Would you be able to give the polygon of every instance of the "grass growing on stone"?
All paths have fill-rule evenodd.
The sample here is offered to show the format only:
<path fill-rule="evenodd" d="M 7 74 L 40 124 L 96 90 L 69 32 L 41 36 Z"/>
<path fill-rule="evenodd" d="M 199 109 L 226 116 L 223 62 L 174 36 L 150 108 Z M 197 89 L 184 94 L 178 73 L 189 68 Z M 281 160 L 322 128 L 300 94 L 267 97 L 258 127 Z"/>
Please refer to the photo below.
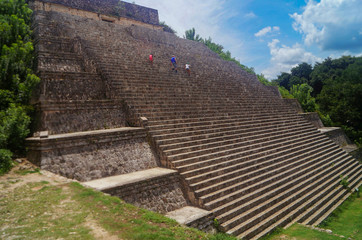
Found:
<path fill-rule="evenodd" d="M 182 227 L 175 221 L 158 214 L 125 203 L 118 198 L 109 196 L 86 188 L 77 183 L 54 184 L 44 180 L 34 183 L 24 184 L 0 196 L 0 239 L 115 239 L 166 240 L 181 239 L 190 240 L 194 239 L 231 240 L 235 238 L 222 234 L 210 235 L 194 229 Z"/>
<path fill-rule="evenodd" d="M 362 196 L 359 196 L 355 193 L 348 199 L 332 213 L 330 217 L 323 222 L 320 227 L 327 229 L 331 229 L 334 233 L 345 236 L 345 237 L 353 239 L 362 239 Z"/>
<path fill-rule="evenodd" d="M 212 235 L 206 234 L 195 229 L 181 227 L 175 220 L 167 218 L 160 214 L 141 209 L 129 204 L 122 202 L 119 198 L 107 196 L 99 192 L 96 192 L 90 189 L 86 189 L 77 183 L 73 183 L 69 186 L 75 191 L 74 199 L 84 204 L 96 217 L 101 225 L 111 233 L 125 239 L 143 240 L 145 239 L 149 240 L 178 239 L 199 239 L 222 240 L 231 240 L 236 238 L 222 234 Z"/>
<path fill-rule="evenodd" d="M 285 230 L 280 230 L 262 239 L 267 240 L 265 239 L 272 240 L 341 240 L 341 238 L 336 236 L 330 235 L 326 233 L 315 230 L 310 229 L 302 225 L 298 224 L 295 224 Z"/>
<path fill-rule="evenodd" d="M 347 238 L 343 238 L 326 233 L 311 229 L 299 224 L 294 224 L 289 228 L 285 230 L 283 229 L 279 229 L 270 235 L 263 238 L 265 240 L 277 240 L 281 239 L 286 240 L 307 240 L 312 239 L 319 240 L 350 239 L 357 240 L 362 239 L 362 196 L 357 196 L 357 194 L 353 194 L 340 206 L 319 226 L 320 228 L 332 230 L 333 234 L 341 235 Z"/>

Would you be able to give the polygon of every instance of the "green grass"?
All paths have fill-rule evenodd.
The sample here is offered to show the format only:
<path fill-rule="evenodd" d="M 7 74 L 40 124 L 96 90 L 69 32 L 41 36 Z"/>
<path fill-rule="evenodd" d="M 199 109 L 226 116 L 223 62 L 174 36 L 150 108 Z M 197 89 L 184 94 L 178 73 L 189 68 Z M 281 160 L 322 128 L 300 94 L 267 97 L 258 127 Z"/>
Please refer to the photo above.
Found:
<path fill-rule="evenodd" d="M 116 197 L 112 197 L 84 187 L 77 183 L 73 183 L 55 186 L 45 180 L 37 183 L 31 183 L 17 188 L 5 196 L 0 194 L 0 239 L 95 239 L 94 231 L 87 224 L 91 220 L 98 226 L 107 231 L 110 236 L 116 236 L 121 239 L 140 240 L 172 240 L 176 239 L 185 240 L 235 240 L 236 238 L 223 234 L 212 235 L 190 228 L 186 228 L 180 225 L 175 221 L 164 216 L 126 203 Z M 352 239 L 362 239 L 361 231 L 362 227 L 362 197 L 353 196 L 336 210 L 333 215 L 324 222 L 321 227 L 330 229 L 336 234 L 343 235 Z M 295 223 L 293 226 L 285 230 L 281 229 L 264 238 L 273 240 L 280 239 L 289 240 L 320 239 L 332 240 L 341 238 L 311 229 Z M 6 181 L 13 181 L 13 178 Z"/>
<path fill-rule="evenodd" d="M 195 229 L 182 227 L 175 221 L 157 213 L 135 207 L 135 206 L 125 203 L 116 197 L 111 197 L 95 191 L 83 187 L 77 183 L 73 183 L 70 185 L 75 193 L 74 197 L 78 202 L 82 202 L 97 218 L 104 228 L 114 235 L 116 235 L 124 239 L 141 240 L 159 240 L 188 239 L 230 240 L 237 239 L 223 234 L 209 235 Z"/>
<path fill-rule="evenodd" d="M 362 197 L 360 196 L 358 197 L 356 193 L 355 193 L 346 201 L 332 213 L 332 215 L 323 222 L 320 227 L 330 229 L 335 233 L 341 235 L 348 237 L 352 239 L 362 239 Z"/>
<path fill-rule="evenodd" d="M 47 182 L 41 182 L 39 183 L 32 183 L 18 188 L 5 198 L 0 198 L 0 226 L 6 226 L 5 229 L 0 227 L 0 239 L 52 239 L 65 238 L 72 239 L 68 236 L 78 236 L 78 239 L 93 239 L 89 233 L 89 229 L 85 228 L 82 223 L 86 215 L 75 202 L 67 201 L 67 195 L 63 193 L 62 188 L 47 185 Z"/>
<path fill-rule="evenodd" d="M 362 239 L 362 197 L 356 194 L 353 194 L 340 206 L 319 226 L 320 228 L 332 230 L 333 234 L 342 235 L 348 238 L 356 240 Z M 344 239 L 337 236 L 332 235 L 305 227 L 299 224 L 295 224 L 286 230 L 282 229 L 278 229 L 270 235 L 263 238 L 265 240 L 277 240 L 282 239 L 287 240 L 291 239 L 296 240 L 308 240 L 312 239 L 319 240 L 325 240 Z"/>
<path fill-rule="evenodd" d="M 277 232 L 270 235 L 262 239 L 275 240 L 310 240 L 341 240 L 341 238 L 336 236 L 330 235 L 326 233 L 315 230 L 310 229 L 299 224 L 295 224 L 285 230 L 281 230 Z"/>
<path fill-rule="evenodd" d="M 133 206 L 124 202 L 118 198 L 109 196 L 84 187 L 77 183 L 73 183 L 55 186 L 46 181 L 35 183 L 31 183 L 17 188 L 6 196 L 0 196 L 0 239 L 95 239 L 94 234 L 87 224 L 90 219 L 103 229 L 107 231 L 110 236 L 116 236 L 121 239 L 142 240 L 172 240 L 176 239 L 185 240 L 235 240 L 236 238 L 221 234 L 212 235 L 190 228 L 183 227 L 173 220 L 165 217 L 163 215 Z"/>

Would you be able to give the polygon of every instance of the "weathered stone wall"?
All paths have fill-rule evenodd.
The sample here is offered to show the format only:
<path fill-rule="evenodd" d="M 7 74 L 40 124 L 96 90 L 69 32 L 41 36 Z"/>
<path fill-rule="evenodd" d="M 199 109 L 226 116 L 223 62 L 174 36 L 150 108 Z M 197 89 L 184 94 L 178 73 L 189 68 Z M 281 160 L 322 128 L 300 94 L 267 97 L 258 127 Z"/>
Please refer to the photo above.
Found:
<path fill-rule="evenodd" d="M 331 140 L 341 147 L 343 147 L 349 144 L 352 144 L 351 140 L 350 140 L 341 128 L 337 127 L 327 127 L 325 128 L 319 129 L 322 133 L 326 134 Z"/>
<path fill-rule="evenodd" d="M 297 99 L 283 99 L 284 102 L 290 106 L 296 111 L 299 113 L 303 113 L 304 112 L 300 104 Z"/>
<path fill-rule="evenodd" d="M 134 4 L 118 1 L 120 0 L 94 0 L 90 1 L 82 0 L 37 0 L 35 1 L 62 5 L 76 9 L 107 15 L 119 17 L 129 18 L 134 20 L 143 22 L 148 24 L 159 25 L 158 11 L 154 9 L 148 8 Z"/>
<path fill-rule="evenodd" d="M 151 150 L 149 145 L 146 141 L 146 134 L 144 129 L 127 128 L 127 129 L 104 130 L 100 132 L 77 133 L 73 134 L 49 136 L 49 138 L 40 139 L 35 137 L 27 140 L 28 150 L 28 159 L 32 162 L 44 169 L 63 176 L 81 181 L 87 181 L 100 178 L 133 172 L 157 167 L 157 161 L 156 157 Z"/>
<path fill-rule="evenodd" d="M 36 106 L 37 112 L 35 127 L 36 131 L 47 131 L 51 134 L 55 134 L 77 132 L 114 128 L 126 126 L 126 116 L 124 111 L 122 102 L 108 101 L 65 101 L 61 102 L 42 102 Z"/>
<path fill-rule="evenodd" d="M 178 173 L 173 174 L 138 182 L 125 185 L 119 188 L 110 189 L 104 192 L 117 196 L 128 202 L 140 207 L 153 211 L 161 213 L 169 212 L 183 207 L 187 205 L 186 199 L 184 197 L 183 192 L 181 187 Z"/>
<path fill-rule="evenodd" d="M 189 227 L 195 228 L 205 232 L 212 233 L 218 232 L 217 231 L 217 229 L 215 229 L 214 222 L 214 216 L 211 212 L 209 215 L 205 216 L 194 221 L 192 221 L 186 224 Z"/>
<path fill-rule="evenodd" d="M 324 126 L 320 118 L 319 117 L 318 113 L 314 112 L 309 112 L 307 113 L 300 113 L 306 120 L 310 122 L 317 128 L 323 128 Z"/>

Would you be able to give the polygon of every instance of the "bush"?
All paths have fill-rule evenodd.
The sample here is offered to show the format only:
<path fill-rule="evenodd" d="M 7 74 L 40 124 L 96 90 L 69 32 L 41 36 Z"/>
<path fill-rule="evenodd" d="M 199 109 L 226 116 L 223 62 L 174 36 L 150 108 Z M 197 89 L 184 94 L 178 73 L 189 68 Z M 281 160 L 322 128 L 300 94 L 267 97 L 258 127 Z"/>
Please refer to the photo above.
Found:
<path fill-rule="evenodd" d="M 278 86 L 279 91 L 282 97 L 288 99 L 294 99 L 294 96 L 290 94 L 290 93 L 286 88 L 282 86 Z"/>
<path fill-rule="evenodd" d="M 0 149 L 0 175 L 2 175 L 9 171 L 11 169 L 12 163 L 12 155 L 11 151 L 10 151 L 6 149 Z"/>
<path fill-rule="evenodd" d="M 15 104 L 10 104 L 10 107 L 5 111 L 0 112 L 0 148 L 6 148 L 14 152 L 22 152 L 24 149 L 24 141 L 27 136 L 30 132 L 28 128 L 30 121 L 30 117 L 26 113 L 23 107 L 19 106 L 15 106 Z"/>

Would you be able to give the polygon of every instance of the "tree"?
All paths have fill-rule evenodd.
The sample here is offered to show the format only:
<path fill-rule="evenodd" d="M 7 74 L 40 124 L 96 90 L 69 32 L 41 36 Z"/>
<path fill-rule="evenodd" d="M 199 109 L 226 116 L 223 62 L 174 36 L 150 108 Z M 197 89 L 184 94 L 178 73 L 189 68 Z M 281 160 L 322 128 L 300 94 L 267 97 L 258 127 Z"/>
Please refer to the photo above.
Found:
<path fill-rule="evenodd" d="M 278 76 L 277 79 L 273 80 L 272 82 L 273 82 L 280 86 L 286 88 L 284 89 L 290 90 L 290 82 L 291 74 L 284 72 L 282 72 L 281 75 Z"/>
<path fill-rule="evenodd" d="M 298 100 L 301 105 L 303 110 L 306 112 L 315 112 L 317 109 L 316 103 L 314 98 L 310 95 L 313 90 L 314 89 L 307 84 L 305 83 L 303 84 L 297 85 L 293 85 L 290 91 L 291 94 Z"/>
<path fill-rule="evenodd" d="M 303 78 L 307 79 L 308 80 L 310 79 L 310 75 L 313 70 L 312 65 L 311 65 L 307 63 L 303 62 L 304 63 L 299 64 L 295 67 L 291 69 L 291 75 L 302 79 Z"/>
<path fill-rule="evenodd" d="M 362 61 L 362 57 L 355 58 L 353 64 L 349 64 L 344 70 L 333 77 L 326 79 L 322 91 L 318 96 L 317 101 L 320 105 L 321 111 L 329 114 L 336 125 L 345 128 L 350 137 L 355 140 L 360 141 L 359 139 L 362 138 Z"/>
<path fill-rule="evenodd" d="M 29 129 L 30 119 L 29 115 L 32 109 L 29 103 L 32 91 L 41 79 L 34 75 L 32 70 L 34 57 L 33 54 L 33 46 L 31 39 L 30 21 L 32 12 L 28 7 L 24 0 L 2 0 L 0 3 L 0 48 L 1 55 L 0 60 L 0 174 L 8 171 L 11 166 L 11 158 L 13 153 L 20 154 L 24 149 L 24 140 L 30 131 Z"/>
<path fill-rule="evenodd" d="M 199 35 L 200 34 L 196 34 L 195 29 L 196 28 L 192 28 L 192 29 L 185 31 L 185 36 L 183 37 L 189 40 L 200 42 L 204 41 L 203 40 Z"/>

